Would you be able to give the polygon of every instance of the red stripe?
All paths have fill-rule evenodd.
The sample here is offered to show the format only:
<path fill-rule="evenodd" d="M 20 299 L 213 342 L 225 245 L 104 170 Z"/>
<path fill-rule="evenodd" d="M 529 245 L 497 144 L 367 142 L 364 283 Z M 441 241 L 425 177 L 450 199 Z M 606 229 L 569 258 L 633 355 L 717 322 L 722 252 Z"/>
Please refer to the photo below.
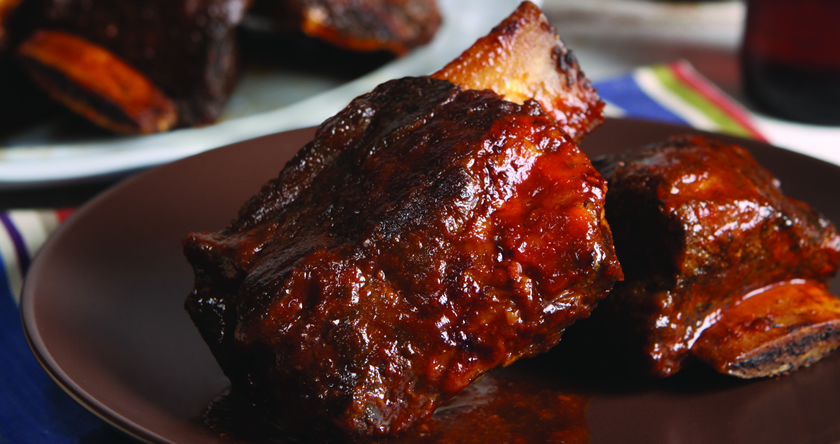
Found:
<path fill-rule="evenodd" d="M 59 223 L 64 222 L 75 210 L 75 208 L 63 208 L 59 209 L 56 209 L 55 211 L 57 219 Z"/>
<path fill-rule="evenodd" d="M 719 107 L 732 118 L 748 130 L 751 134 L 752 138 L 764 142 L 768 141 L 753 124 L 749 115 L 746 111 L 739 106 L 733 103 L 729 97 L 711 84 L 701 79 L 699 75 L 687 61 L 677 61 L 669 65 L 676 77 L 681 81 L 690 86 L 707 99 Z"/>

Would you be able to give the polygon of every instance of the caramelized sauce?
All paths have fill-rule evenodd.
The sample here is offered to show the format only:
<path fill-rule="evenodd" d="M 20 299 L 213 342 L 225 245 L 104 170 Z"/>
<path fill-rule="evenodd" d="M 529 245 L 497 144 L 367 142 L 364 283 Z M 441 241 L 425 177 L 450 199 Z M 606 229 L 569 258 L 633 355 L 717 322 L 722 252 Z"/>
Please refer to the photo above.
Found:
<path fill-rule="evenodd" d="M 553 348 L 565 327 L 585 316 L 621 276 L 601 209 L 606 186 L 589 161 L 533 101 L 519 107 L 487 91 L 465 91 L 448 82 L 429 78 L 403 78 L 382 84 L 322 125 L 314 139 L 261 192 L 247 202 L 227 229 L 214 233 L 192 233 L 184 239 L 185 253 L 196 270 L 196 284 L 185 305 L 234 388 L 246 387 L 251 398 L 271 397 L 272 410 L 298 428 L 315 422 L 363 437 L 399 434 L 430 417 L 440 404 L 469 386 L 480 374 Z"/>
<path fill-rule="evenodd" d="M 549 376 L 541 373 L 539 368 L 525 361 L 510 367 L 492 372 L 437 409 L 430 419 L 396 438 L 374 439 L 368 442 L 380 444 L 455 443 L 463 444 L 478 443 L 509 443 L 532 444 L 556 443 L 577 444 L 588 443 L 591 437 L 586 416 L 587 396 L 561 386 Z M 264 411 L 234 394 L 226 393 L 211 404 L 205 416 L 205 423 L 215 432 L 233 442 L 274 444 L 305 443 L 310 441 L 292 434 L 279 422 Z M 313 442 L 323 442 L 321 436 Z"/>

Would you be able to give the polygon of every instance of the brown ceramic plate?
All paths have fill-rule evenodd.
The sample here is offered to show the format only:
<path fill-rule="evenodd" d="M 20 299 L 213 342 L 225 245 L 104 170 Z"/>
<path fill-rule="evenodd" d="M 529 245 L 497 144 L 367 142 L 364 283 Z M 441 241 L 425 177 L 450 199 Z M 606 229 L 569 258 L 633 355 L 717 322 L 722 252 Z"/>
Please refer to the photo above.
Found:
<path fill-rule="evenodd" d="M 268 136 L 214 150 L 139 174 L 99 196 L 68 219 L 41 252 L 32 267 L 24 289 L 22 307 L 25 328 L 35 354 L 48 373 L 81 404 L 105 420 L 132 435 L 146 441 L 194 443 L 227 442 L 204 429 L 200 417 L 208 403 L 226 387 L 227 382 L 181 306 L 192 285 L 192 272 L 181 253 L 180 239 L 189 231 L 221 229 L 235 214 L 241 204 L 279 171 L 282 166 L 314 133 L 309 129 Z M 840 441 L 840 352 L 811 367 L 782 378 L 756 381 L 740 381 L 705 372 L 689 372 L 667 381 L 631 385 L 586 377 L 587 390 L 592 394 L 587 411 L 593 443 L 827 443 Z M 715 135 L 749 148 L 760 161 L 780 178 L 788 194 L 807 201 L 835 221 L 840 221 L 840 167 L 756 142 Z M 585 141 L 584 150 L 592 156 L 619 151 L 691 130 L 663 124 L 628 120 L 610 120 Z M 832 291 L 840 293 L 840 279 L 833 280 Z M 604 373 L 620 375 L 618 367 Z"/>

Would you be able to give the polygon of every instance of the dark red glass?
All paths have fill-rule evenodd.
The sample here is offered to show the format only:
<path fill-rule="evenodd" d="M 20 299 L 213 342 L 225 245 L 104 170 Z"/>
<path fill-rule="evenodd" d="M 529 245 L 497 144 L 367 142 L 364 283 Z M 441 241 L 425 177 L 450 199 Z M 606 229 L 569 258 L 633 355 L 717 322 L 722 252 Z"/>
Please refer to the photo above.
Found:
<path fill-rule="evenodd" d="M 748 97 L 756 106 L 770 114 L 784 119 L 826 125 L 840 125 L 840 0 L 747 0 L 747 18 L 741 56 L 745 91 Z"/>

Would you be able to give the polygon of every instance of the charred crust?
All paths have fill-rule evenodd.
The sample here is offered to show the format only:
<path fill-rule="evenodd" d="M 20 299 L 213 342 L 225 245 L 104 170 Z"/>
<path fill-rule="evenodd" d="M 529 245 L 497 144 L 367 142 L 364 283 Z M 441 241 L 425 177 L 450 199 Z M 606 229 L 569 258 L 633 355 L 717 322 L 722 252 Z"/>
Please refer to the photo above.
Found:
<path fill-rule="evenodd" d="M 731 364 L 728 368 L 729 373 L 746 378 L 766 377 L 787 374 L 800 368 L 809 366 L 837 348 L 840 343 L 840 330 L 831 325 L 813 334 L 809 334 L 775 347 L 769 347 L 753 356 Z M 824 348 L 829 345 L 833 345 L 819 353 L 813 354 L 814 350 Z"/>
<path fill-rule="evenodd" d="M 121 109 L 119 105 L 105 97 L 89 92 L 67 77 L 62 71 L 27 58 L 22 60 L 23 65 L 28 69 L 34 81 L 52 98 L 84 113 L 91 112 L 107 123 L 107 125 L 123 132 L 132 133 L 141 131 L 141 126 Z"/>

